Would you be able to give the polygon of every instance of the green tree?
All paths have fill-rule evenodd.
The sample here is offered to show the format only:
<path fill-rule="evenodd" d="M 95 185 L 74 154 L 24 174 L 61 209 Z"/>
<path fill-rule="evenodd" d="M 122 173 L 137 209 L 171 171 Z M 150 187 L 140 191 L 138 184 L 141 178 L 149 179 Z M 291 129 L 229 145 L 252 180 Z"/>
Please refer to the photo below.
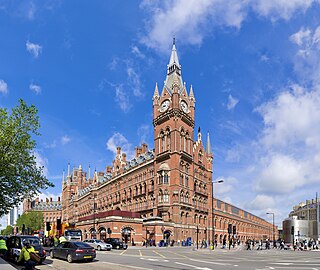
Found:
<path fill-rule="evenodd" d="M 38 211 L 30 211 L 32 212 L 24 213 L 17 219 L 17 225 L 19 229 L 19 231 L 22 231 L 22 225 L 25 224 L 25 229 L 30 228 L 31 232 L 35 231 L 33 230 L 38 230 L 43 229 L 44 225 L 43 220 L 43 213 Z"/>
<path fill-rule="evenodd" d="M 6 229 L 1 230 L 1 235 L 9 235 L 13 234 L 13 227 L 9 225 L 6 227 Z"/>
<path fill-rule="evenodd" d="M 36 158 L 34 153 L 36 145 L 34 137 L 40 135 L 38 131 L 39 127 L 39 118 L 37 115 L 37 109 L 34 105 L 28 106 L 21 98 L 18 106 L 12 109 L 10 114 L 6 108 L 0 108 L 0 216 L 7 213 L 11 209 L 27 198 L 33 197 L 40 192 L 40 190 L 45 189 L 50 186 L 53 186 L 43 174 L 43 167 L 36 166 Z"/>

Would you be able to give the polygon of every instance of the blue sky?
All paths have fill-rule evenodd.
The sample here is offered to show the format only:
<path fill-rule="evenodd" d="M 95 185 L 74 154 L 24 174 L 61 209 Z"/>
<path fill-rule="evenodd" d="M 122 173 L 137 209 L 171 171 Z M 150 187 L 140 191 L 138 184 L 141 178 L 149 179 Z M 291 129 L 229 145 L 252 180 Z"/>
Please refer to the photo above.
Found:
<path fill-rule="evenodd" d="M 156 81 L 162 89 L 174 35 L 183 75 L 188 89 L 193 86 L 196 102 L 196 127 L 200 126 L 203 134 L 210 132 L 214 161 L 214 179 L 225 179 L 224 184 L 214 186 L 216 196 L 271 221 L 265 212 L 274 212 L 277 225 L 286 217 L 295 204 L 316 196 L 320 179 L 320 0 L 210 0 L 150 1 L 108 1 L 0 0 L 0 106 L 10 108 L 17 105 L 19 97 L 39 108 L 42 136 L 38 139 L 36 152 L 38 163 L 44 166 L 46 175 L 57 186 L 44 192 L 48 196 L 60 195 L 62 171 L 67 169 L 68 161 L 72 166 L 102 170 L 111 163 L 118 145 L 131 156 L 135 146 L 144 141 L 153 148 L 152 97 Z"/>

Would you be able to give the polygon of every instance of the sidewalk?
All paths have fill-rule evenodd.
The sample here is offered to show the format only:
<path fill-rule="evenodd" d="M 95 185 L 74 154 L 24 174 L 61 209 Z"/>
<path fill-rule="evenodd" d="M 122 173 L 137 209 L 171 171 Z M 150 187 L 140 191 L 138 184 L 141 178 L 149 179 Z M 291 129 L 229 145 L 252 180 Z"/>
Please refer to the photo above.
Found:
<path fill-rule="evenodd" d="M 1 258 L 0 259 L 0 269 L 3 270 L 15 270 L 17 269 L 12 266 L 7 262 Z"/>

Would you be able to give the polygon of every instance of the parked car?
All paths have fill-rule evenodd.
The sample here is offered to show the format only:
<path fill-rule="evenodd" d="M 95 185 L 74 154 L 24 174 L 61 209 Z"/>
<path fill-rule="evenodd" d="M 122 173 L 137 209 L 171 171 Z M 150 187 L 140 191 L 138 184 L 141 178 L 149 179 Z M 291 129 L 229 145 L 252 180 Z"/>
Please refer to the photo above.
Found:
<path fill-rule="evenodd" d="M 112 249 L 112 245 L 104 242 L 102 240 L 94 239 L 87 239 L 82 242 L 89 244 L 92 247 L 100 251 L 101 250 L 105 250 L 110 251 Z"/>
<path fill-rule="evenodd" d="M 56 246 L 51 248 L 50 251 L 50 256 L 52 259 L 55 258 L 65 259 L 70 263 L 74 261 L 92 261 L 96 256 L 96 250 L 86 243 L 82 242 L 73 242 L 67 241 L 61 243 Z"/>
<path fill-rule="evenodd" d="M 112 246 L 113 249 L 127 249 L 128 247 L 128 245 L 127 245 L 121 241 L 120 240 L 119 238 L 106 238 L 104 241 Z"/>
<path fill-rule="evenodd" d="M 46 258 L 46 252 L 43 248 L 40 243 L 40 239 L 39 238 L 35 236 L 24 235 L 20 235 L 18 236 L 12 236 L 8 238 L 6 242 L 8 250 L 7 254 L 8 258 L 8 259 L 13 261 L 17 264 L 18 259 L 20 255 L 21 251 L 24 246 L 25 241 L 29 241 L 32 247 L 33 246 L 35 250 L 35 251 L 40 257 L 41 261 L 39 263 L 41 265 Z"/>

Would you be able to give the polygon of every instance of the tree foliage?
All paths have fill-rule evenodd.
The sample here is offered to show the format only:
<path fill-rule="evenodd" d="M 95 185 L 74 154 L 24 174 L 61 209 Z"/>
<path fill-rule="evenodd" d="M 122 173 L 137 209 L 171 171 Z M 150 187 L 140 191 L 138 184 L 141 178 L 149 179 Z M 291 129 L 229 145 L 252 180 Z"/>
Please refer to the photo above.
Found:
<path fill-rule="evenodd" d="M 1 230 L 1 235 L 9 235 L 13 234 L 13 230 L 14 228 L 12 226 L 8 225 L 5 229 Z"/>
<path fill-rule="evenodd" d="M 34 211 L 30 211 L 32 212 L 24 213 L 17 219 L 17 225 L 19 229 L 19 231 L 22 231 L 22 225 L 25 224 L 25 229 L 30 228 L 31 232 L 37 230 L 43 229 L 44 225 L 43 220 L 43 214 L 42 212 Z"/>
<path fill-rule="evenodd" d="M 40 135 L 38 131 L 39 127 L 39 118 L 37 115 L 37 108 L 33 105 L 29 106 L 21 99 L 18 106 L 12 109 L 10 114 L 6 108 L 0 108 L 0 195 L 0 216 L 7 213 L 11 209 L 16 206 L 26 198 L 34 197 L 41 189 L 45 189 L 50 186 L 53 186 L 43 174 L 43 167 L 38 166 L 36 162 L 35 151 L 36 144 L 34 137 Z"/>

